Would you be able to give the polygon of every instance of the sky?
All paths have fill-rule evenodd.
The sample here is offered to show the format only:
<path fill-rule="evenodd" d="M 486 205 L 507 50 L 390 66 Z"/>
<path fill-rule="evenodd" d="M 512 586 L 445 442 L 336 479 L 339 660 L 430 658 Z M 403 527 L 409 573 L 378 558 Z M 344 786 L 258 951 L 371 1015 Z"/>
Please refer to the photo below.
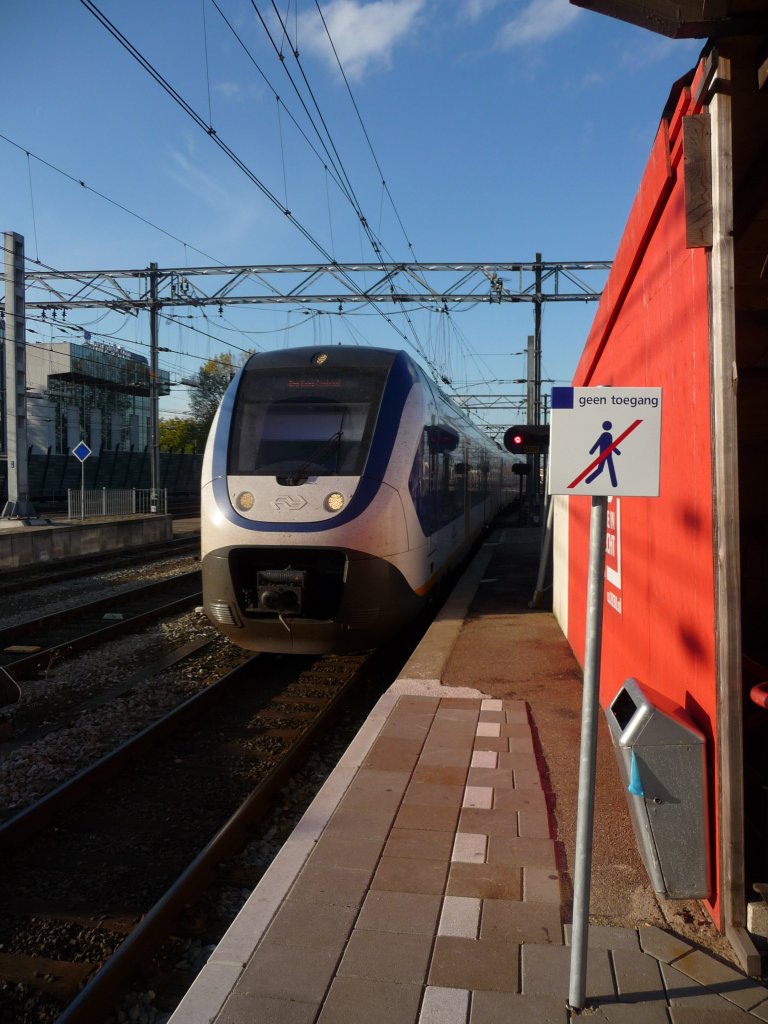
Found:
<path fill-rule="evenodd" d="M 0 229 L 24 235 L 28 270 L 101 270 L 271 264 L 378 262 L 533 262 L 538 252 L 546 262 L 612 260 L 671 87 L 697 60 L 703 40 L 672 40 L 557 0 L 138 0 L 4 0 L 0 104 Z M 175 384 L 160 406 L 161 417 L 186 414 L 189 389 L 184 384 L 210 357 L 298 345 L 367 344 L 406 349 L 457 393 L 485 405 L 489 396 L 522 395 L 527 337 L 534 333 L 532 304 L 476 302 L 449 308 L 271 305 L 164 309 L 160 324 L 161 365 Z M 27 344 L 90 337 L 148 355 L 148 316 L 78 308 L 61 321 L 29 311 Z M 542 390 L 571 379 L 597 306 L 595 302 L 545 302 L 542 323 Z M 477 414 L 489 425 L 521 422 L 501 397 Z M 605 275 L 592 271 L 580 275 L 589 289 L 600 290 Z M 459 277 L 439 275 L 429 280 L 438 291 Z M 104 25 L 99 12 L 133 49 L 129 52 Z M 160 74 L 175 97 L 157 83 L 146 67 Z M 504 283 L 516 292 L 519 279 L 509 274 Z M 378 275 L 355 278 L 366 288 Z"/>

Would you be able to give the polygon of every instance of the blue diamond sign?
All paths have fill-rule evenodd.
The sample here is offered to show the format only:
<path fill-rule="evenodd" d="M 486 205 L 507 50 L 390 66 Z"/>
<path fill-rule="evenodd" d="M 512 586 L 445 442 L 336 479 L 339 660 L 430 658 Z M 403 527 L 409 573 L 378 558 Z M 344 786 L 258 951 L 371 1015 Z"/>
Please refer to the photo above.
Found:
<path fill-rule="evenodd" d="M 85 442 L 81 440 L 76 447 L 72 448 L 72 452 L 78 460 L 82 463 L 93 453 Z"/>

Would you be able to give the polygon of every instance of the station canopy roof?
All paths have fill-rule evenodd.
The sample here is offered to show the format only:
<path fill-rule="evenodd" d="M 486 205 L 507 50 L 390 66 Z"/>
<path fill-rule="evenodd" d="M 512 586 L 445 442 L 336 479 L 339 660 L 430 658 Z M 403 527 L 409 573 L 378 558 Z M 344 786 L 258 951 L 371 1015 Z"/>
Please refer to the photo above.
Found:
<path fill-rule="evenodd" d="M 715 37 L 725 35 L 768 34 L 768 0 L 569 0 L 573 5 L 616 18 L 673 38 Z"/>

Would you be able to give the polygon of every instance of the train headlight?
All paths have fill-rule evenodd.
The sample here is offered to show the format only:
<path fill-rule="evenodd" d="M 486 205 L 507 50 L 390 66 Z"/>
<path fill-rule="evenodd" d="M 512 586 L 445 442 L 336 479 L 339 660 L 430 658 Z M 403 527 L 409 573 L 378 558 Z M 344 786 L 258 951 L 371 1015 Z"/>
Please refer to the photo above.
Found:
<path fill-rule="evenodd" d="M 324 503 L 327 510 L 331 512 L 339 512 L 344 507 L 345 501 L 344 496 L 338 492 L 331 492 L 326 498 Z"/>
<path fill-rule="evenodd" d="M 254 507 L 255 499 L 254 494 L 248 491 L 245 491 L 240 493 L 236 496 L 235 503 L 238 509 L 245 512 L 249 511 Z"/>

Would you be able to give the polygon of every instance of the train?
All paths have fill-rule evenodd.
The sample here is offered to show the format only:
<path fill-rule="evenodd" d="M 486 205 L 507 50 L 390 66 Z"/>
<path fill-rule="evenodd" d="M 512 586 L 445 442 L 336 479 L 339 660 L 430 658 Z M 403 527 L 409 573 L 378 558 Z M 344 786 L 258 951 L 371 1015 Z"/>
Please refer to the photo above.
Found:
<path fill-rule="evenodd" d="M 513 497 L 516 458 L 491 440 L 456 404 L 450 401 L 407 352 L 372 347 L 340 345 L 283 349 L 251 355 L 233 379 L 214 418 L 203 459 L 201 494 L 201 561 L 204 611 L 211 622 L 237 645 L 248 650 L 289 654 L 348 653 L 376 648 L 414 618 L 445 578 L 466 556 L 484 528 Z"/>

